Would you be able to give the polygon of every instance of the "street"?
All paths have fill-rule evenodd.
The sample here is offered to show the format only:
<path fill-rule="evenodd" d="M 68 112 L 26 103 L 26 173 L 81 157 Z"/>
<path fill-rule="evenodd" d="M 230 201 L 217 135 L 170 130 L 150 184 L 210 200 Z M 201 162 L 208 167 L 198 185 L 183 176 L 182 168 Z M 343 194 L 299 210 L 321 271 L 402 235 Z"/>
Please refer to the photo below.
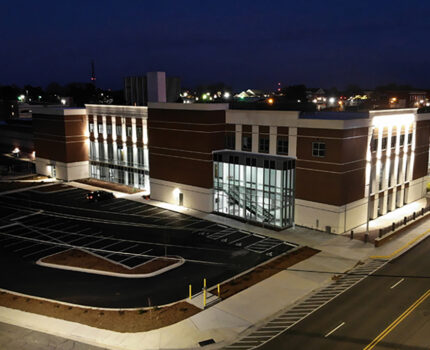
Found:
<path fill-rule="evenodd" d="M 393 349 L 428 349 L 430 345 L 430 291 L 430 260 L 428 254 L 430 247 L 430 239 L 426 240 L 398 258 L 390 262 L 381 269 L 312 314 L 301 322 L 259 348 L 263 350 L 294 349 Z"/>

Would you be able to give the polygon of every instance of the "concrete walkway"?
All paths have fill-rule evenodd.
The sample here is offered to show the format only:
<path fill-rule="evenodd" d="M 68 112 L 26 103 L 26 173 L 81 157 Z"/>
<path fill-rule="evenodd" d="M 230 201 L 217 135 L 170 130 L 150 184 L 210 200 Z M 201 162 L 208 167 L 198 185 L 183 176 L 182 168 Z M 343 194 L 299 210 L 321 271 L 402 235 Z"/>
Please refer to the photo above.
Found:
<path fill-rule="evenodd" d="M 297 228 L 276 232 L 245 224 L 226 218 L 156 202 L 143 200 L 140 194 L 126 195 L 122 194 L 122 197 L 144 202 L 182 212 L 186 214 L 283 239 L 302 245 L 307 245 L 322 251 L 318 254 L 287 269 L 187 319 L 170 326 L 148 332 L 134 333 L 120 333 L 90 327 L 76 323 L 51 318 L 6 308 L 0 308 L 0 322 L 5 322 L 106 348 L 130 350 L 139 349 L 172 349 L 201 348 L 198 343 L 212 338 L 216 343 L 204 347 L 208 349 L 219 348 L 230 343 L 245 332 L 264 323 L 275 313 L 289 308 L 317 289 L 331 283 L 333 275 L 343 273 L 354 267 L 358 261 L 363 261 L 374 256 L 387 259 L 397 256 L 427 237 L 430 231 L 430 220 L 424 220 L 394 240 L 378 248 L 358 240 L 350 240 L 347 236 L 332 235 L 302 228 Z M 90 189 L 86 185 L 78 184 L 77 187 Z"/>

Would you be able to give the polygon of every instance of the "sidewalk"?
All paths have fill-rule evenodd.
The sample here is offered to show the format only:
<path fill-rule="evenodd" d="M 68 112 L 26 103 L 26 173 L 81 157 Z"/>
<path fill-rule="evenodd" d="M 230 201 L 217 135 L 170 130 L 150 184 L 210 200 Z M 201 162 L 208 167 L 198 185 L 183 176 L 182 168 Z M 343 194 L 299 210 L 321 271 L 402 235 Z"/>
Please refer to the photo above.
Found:
<path fill-rule="evenodd" d="M 142 194 L 122 195 L 122 197 L 139 201 L 186 213 L 186 214 L 282 239 L 302 245 L 307 245 L 320 250 L 321 252 L 283 271 L 187 319 L 167 327 L 147 332 L 135 333 L 119 333 L 90 327 L 75 323 L 0 307 L 0 322 L 6 322 L 98 346 L 121 350 L 162 349 L 200 349 L 199 342 L 211 339 L 217 344 L 205 346 L 206 350 L 219 348 L 228 344 L 245 332 L 264 323 L 273 315 L 284 309 L 288 309 L 314 291 L 330 283 L 333 275 L 344 273 L 354 267 L 359 260 L 363 261 L 375 255 L 388 259 L 405 251 L 421 240 L 426 238 L 430 231 L 430 220 L 424 220 L 406 231 L 399 237 L 377 249 L 371 244 L 340 235 L 332 235 L 303 228 L 298 228 L 275 232 L 260 227 L 248 225 L 230 219 L 149 200 L 142 200 Z M 87 188 L 92 186 L 77 184 L 76 187 Z"/>

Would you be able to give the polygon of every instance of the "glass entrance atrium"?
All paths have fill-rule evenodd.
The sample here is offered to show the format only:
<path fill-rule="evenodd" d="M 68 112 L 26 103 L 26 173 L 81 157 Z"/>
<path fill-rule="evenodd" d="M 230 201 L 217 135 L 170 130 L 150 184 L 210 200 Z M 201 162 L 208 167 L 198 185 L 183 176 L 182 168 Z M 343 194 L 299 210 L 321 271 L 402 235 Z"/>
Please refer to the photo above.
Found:
<path fill-rule="evenodd" d="M 245 220 L 279 228 L 284 228 L 292 226 L 294 222 L 295 161 L 295 159 L 290 157 L 266 155 L 246 152 L 230 151 L 217 151 L 213 153 L 214 187 L 214 211 L 222 214 L 241 218 Z"/>

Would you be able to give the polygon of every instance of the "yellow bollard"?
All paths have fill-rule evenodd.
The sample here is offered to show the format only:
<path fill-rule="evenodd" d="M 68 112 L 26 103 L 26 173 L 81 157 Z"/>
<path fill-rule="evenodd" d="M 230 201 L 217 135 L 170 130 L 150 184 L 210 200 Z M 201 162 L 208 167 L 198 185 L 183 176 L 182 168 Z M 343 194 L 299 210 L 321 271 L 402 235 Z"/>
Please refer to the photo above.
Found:
<path fill-rule="evenodd" d="M 204 288 L 203 293 L 204 303 L 203 307 L 204 306 L 205 309 L 206 305 L 206 288 Z"/>
<path fill-rule="evenodd" d="M 189 298 L 191 301 L 192 297 L 192 286 L 190 283 L 189 288 Z"/>
<path fill-rule="evenodd" d="M 220 297 L 220 284 L 218 284 L 217 287 L 218 297 Z"/>
<path fill-rule="evenodd" d="M 205 282 L 203 284 L 203 288 L 206 288 L 206 279 L 205 277 L 203 282 Z"/>

